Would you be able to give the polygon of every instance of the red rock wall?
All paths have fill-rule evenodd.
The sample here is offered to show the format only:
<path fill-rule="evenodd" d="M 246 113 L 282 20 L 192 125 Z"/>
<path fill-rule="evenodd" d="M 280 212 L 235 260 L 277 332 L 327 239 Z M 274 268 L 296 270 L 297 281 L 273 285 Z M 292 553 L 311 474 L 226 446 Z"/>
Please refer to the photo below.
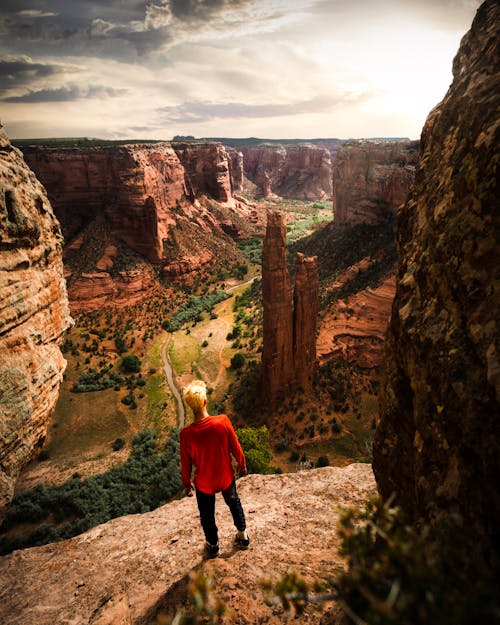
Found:
<path fill-rule="evenodd" d="M 364 140 L 345 143 L 339 149 L 333 166 L 334 217 L 335 223 L 353 225 L 360 223 L 376 223 L 388 213 L 395 214 L 396 210 L 406 199 L 413 182 L 418 153 L 418 142 L 373 141 Z"/>
<path fill-rule="evenodd" d="M 380 421 L 374 444 L 374 470 L 381 494 L 385 499 L 395 492 L 396 500 L 414 519 L 431 519 L 456 513 L 462 520 L 460 540 L 472 539 L 471 559 L 486 554 L 489 559 L 493 544 L 498 549 L 500 450 L 500 376 L 499 357 L 500 266 L 498 190 L 500 79 L 500 4 L 494 0 L 487 0 L 480 8 L 468 34 L 464 37 L 453 65 L 454 80 L 442 102 L 430 114 L 423 129 L 419 164 L 412 192 L 398 219 L 399 266 L 396 293 L 386 343 L 385 373 L 380 396 Z"/>
<path fill-rule="evenodd" d="M 244 174 L 257 188 L 257 192 L 265 198 L 280 197 L 307 200 L 321 200 L 332 196 L 332 169 L 330 151 L 326 148 L 307 145 L 286 146 L 263 145 L 256 147 L 242 147 Z"/>
<path fill-rule="evenodd" d="M 220 260 L 235 254 L 233 240 L 253 232 L 259 221 L 254 205 L 233 198 L 227 153 L 220 143 L 157 143 L 91 148 L 50 148 L 37 146 L 25 148 L 26 159 L 46 188 L 62 224 L 67 243 L 65 263 L 71 301 L 74 308 L 92 309 L 107 303 L 132 303 L 152 285 L 153 278 L 138 256 L 135 262 L 143 274 L 137 277 L 137 266 L 124 273 L 114 268 L 124 251 L 118 243 L 123 241 L 140 256 L 160 266 L 165 279 L 192 282 L 195 276 Z"/>
<path fill-rule="evenodd" d="M 66 363 L 58 347 L 58 341 L 71 322 L 62 267 L 62 235 L 44 189 L 24 161 L 20 152 L 10 144 L 0 125 L 0 394 L 0 516 L 13 493 L 15 482 L 20 471 L 34 455 L 46 436 L 49 418 L 55 405 Z"/>
<path fill-rule="evenodd" d="M 297 388 L 307 389 L 311 384 L 316 365 L 316 322 L 318 306 L 318 273 L 316 257 L 306 258 L 301 254 L 297 254 L 295 286 L 293 292 L 286 264 L 286 228 L 283 216 L 280 212 L 269 212 L 262 256 L 263 337 L 262 368 L 262 392 L 264 401 L 273 403 L 278 399 L 294 392 Z"/>

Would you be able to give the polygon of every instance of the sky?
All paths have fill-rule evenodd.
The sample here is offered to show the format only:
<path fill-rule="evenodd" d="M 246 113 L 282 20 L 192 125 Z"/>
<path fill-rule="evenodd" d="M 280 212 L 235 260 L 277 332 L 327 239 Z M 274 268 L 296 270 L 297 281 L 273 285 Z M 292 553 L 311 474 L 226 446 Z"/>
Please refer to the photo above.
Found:
<path fill-rule="evenodd" d="M 418 138 L 429 111 L 443 98 L 452 79 L 451 66 L 462 36 L 467 32 L 480 2 L 476 0 L 150 0 L 0 0 L 0 120 L 10 138 L 75 137 L 170 139 L 175 135 L 192 135 L 196 137 L 324 138 L 399 137 Z"/>

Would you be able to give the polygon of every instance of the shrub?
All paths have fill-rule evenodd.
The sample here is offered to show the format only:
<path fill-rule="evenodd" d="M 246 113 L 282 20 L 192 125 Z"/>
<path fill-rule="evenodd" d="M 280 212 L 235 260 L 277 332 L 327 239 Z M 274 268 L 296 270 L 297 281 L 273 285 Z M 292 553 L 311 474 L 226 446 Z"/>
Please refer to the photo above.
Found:
<path fill-rule="evenodd" d="M 113 442 L 112 447 L 113 451 L 118 451 L 122 449 L 125 446 L 126 442 L 123 438 L 118 438 Z"/>
<path fill-rule="evenodd" d="M 329 466 L 329 458 L 326 456 L 319 456 L 316 464 L 317 468 Z"/>
<path fill-rule="evenodd" d="M 247 469 L 249 473 L 272 474 L 274 470 L 270 463 L 272 459 L 273 455 L 269 442 L 269 432 L 266 426 L 258 428 L 240 428 L 236 430 L 236 433 L 246 457 L 247 465 Z"/>
<path fill-rule="evenodd" d="M 231 358 L 230 365 L 231 369 L 235 370 L 240 368 L 244 365 L 245 359 L 244 355 L 239 352 L 238 352 Z"/>
<path fill-rule="evenodd" d="M 140 371 L 141 366 L 141 362 L 139 358 L 134 354 L 128 354 L 123 356 L 120 362 L 120 369 L 127 373 L 135 373 Z"/>

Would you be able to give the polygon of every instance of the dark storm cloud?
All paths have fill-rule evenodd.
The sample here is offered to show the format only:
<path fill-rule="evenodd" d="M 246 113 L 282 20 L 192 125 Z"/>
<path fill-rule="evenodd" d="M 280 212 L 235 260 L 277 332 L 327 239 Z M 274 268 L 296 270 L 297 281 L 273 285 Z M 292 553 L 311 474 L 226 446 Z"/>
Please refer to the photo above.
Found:
<path fill-rule="evenodd" d="M 24 86 L 38 80 L 54 76 L 61 73 L 63 66 L 57 65 L 31 62 L 21 59 L 14 60 L 0 60 L 0 84 L 4 88 L 8 88 Z"/>
<path fill-rule="evenodd" d="M 65 102 L 83 99 L 100 99 L 119 96 L 124 94 L 128 91 L 121 89 L 116 89 L 109 87 L 100 86 L 100 85 L 84 87 L 74 85 L 67 87 L 61 87 L 50 89 L 31 90 L 22 95 L 12 96 L 1 98 L 1 101 L 8 103 L 33 103 L 56 102 Z"/>
<path fill-rule="evenodd" d="M 248 0 L 170 0 L 169 5 L 173 15 L 178 19 L 187 21 L 196 20 L 203 20 L 213 15 L 228 9 L 233 9 L 250 4 Z"/>
<path fill-rule="evenodd" d="M 170 123 L 186 123 L 205 122 L 215 118 L 220 119 L 263 118 L 274 118 L 284 116 L 317 113 L 323 113 L 331 111 L 341 104 L 359 102 L 368 98 L 370 94 L 362 94 L 355 97 L 348 94 L 335 97 L 324 97 L 320 96 L 299 102 L 284 104 L 249 104 L 236 102 L 232 103 L 219 103 L 199 101 L 195 102 L 187 102 L 177 106 L 163 107 L 157 111 Z"/>

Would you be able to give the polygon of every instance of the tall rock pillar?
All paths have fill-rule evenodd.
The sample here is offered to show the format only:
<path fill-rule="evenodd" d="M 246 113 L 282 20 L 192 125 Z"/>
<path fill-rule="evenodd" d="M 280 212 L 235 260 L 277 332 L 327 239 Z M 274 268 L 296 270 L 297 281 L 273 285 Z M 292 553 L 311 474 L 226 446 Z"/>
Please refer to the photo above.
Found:
<path fill-rule="evenodd" d="M 294 289 L 293 336 L 293 352 L 295 375 L 297 386 L 305 390 L 311 386 L 316 366 L 316 338 L 319 282 L 317 257 L 306 257 L 300 253 L 296 254 L 296 273 Z"/>
<path fill-rule="evenodd" d="M 318 305 L 318 280 L 317 257 L 305 258 L 303 254 L 297 254 L 295 288 L 293 292 L 286 264 L 286 229 L 283 216 L 280 212 L 269 212 L 268 217 L 266 235 L 264 242 L 262 263 L 263 328 L 262 377 L 263 400 L 272 403 L 299 387 L 305 390 L 311 385 L 316 363 L 316 324 Z"/>
<path fill-rule="evenodd" d="M 262 256 L 263 335 L 262 370 L 262 385 L 264 401 L 273 401 L 287 393 L 293 377 L 293 352 L 291 339 L 293 332 L 293 307 L 292 290 L 289 276 L 286 266 L 285 250 L 286 240 L 286 229 L 282 213 L 277 212 L 269 212 Z"/>

